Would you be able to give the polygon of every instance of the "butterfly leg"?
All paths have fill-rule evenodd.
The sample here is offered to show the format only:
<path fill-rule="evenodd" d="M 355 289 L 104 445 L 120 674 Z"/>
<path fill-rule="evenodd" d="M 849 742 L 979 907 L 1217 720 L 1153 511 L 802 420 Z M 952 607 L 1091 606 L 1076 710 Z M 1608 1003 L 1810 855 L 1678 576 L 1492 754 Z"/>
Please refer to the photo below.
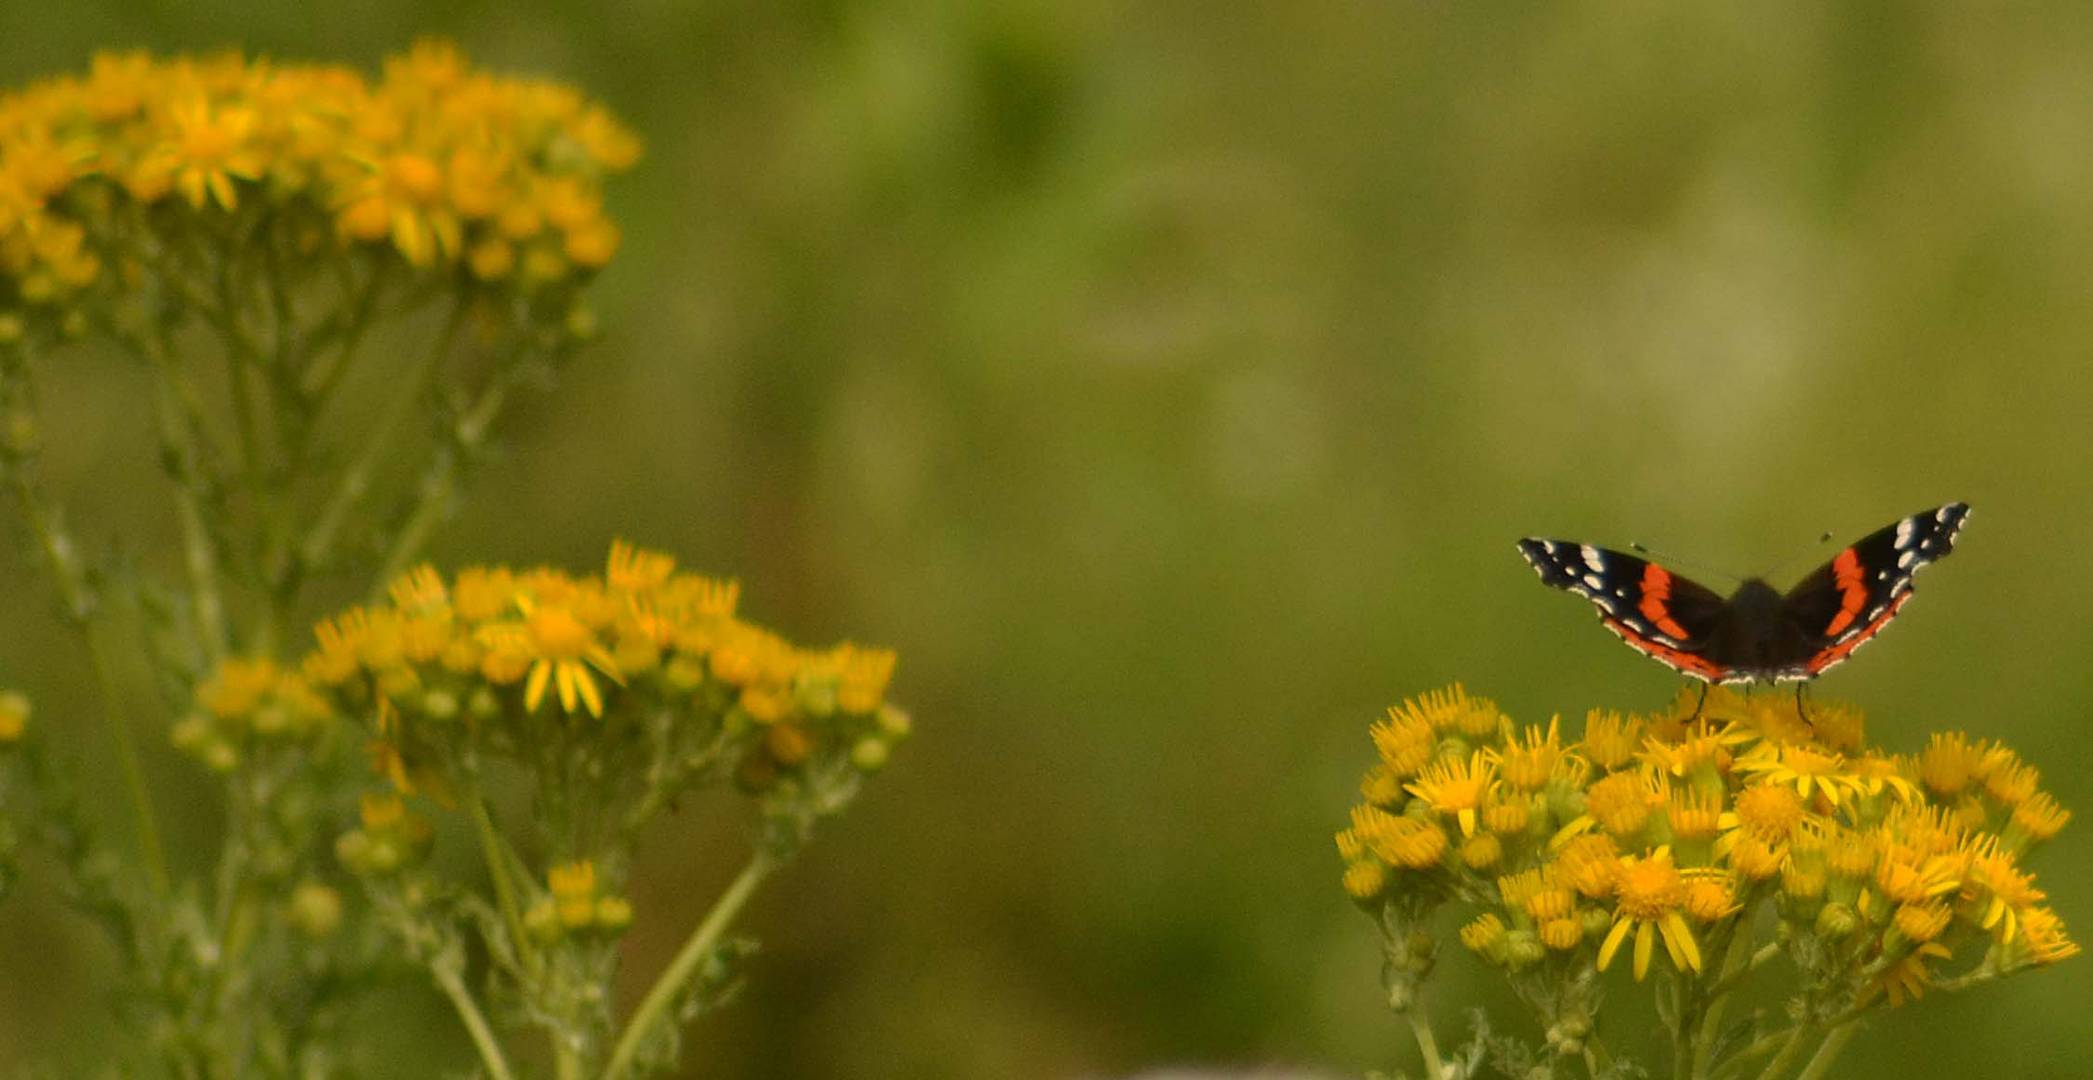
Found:
<path fill-rule="evenodd" d="M 1805 680 L 1796 684 L 1796 703 L 1798 718 L 1807 724 L 1811 723 L 1806 707 L 1805 694 L 1808 684 Z"/>
<path fill-rule="evenodd" d="M 1709 683 L 1703 681 L 1700 686 L 1700 690 L 1694 711 L 1688 719 L 1686 724 L 1690 725 L 1701 717 L 1703 708 L 1709 689 Z"/>

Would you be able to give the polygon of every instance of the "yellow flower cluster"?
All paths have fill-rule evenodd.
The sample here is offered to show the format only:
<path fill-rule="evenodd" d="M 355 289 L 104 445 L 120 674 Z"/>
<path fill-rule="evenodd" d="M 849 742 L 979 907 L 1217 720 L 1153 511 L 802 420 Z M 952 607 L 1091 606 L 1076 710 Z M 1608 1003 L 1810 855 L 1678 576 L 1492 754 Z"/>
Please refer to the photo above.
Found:
<path fill-rule="evenodd" d="M 1516 725 L 1492 702 L 1455 686 L 1402 703 L 1371 729 L 1379 760 L 1362 782 L 1363 799 L 1337 838 L 1347 892 L 1364 904 L 1451 898 L 1471 908 L 1460 940 L 1491 963 L 1516 971 L 1547 963 L 1604 970 L 1627 948 L 1635 978 L 1644 978 L 1659 950 L 1683 974 L 1709 969 L 1709 945 L 1751 933 L 1751 912 L 1769 905 L 1786 925 L 1781 941 L 1822 945 L 1823 973 L 1863 1004 L 1882 994 L 1898 1005 L 1934 983 L 1934 964 L 1964 953 L 1994 974 L 2056 962 L 2078 953 L 2021 860 L 2065 825 L 2071 815 L 2039 788 L 2038 772 L 2005 746 L 1955 733 L 1938 734 L 1917 754 L 1889 754 L 1864 744 L 1862 714 L 1851 706 L 1815 704 L 1805 717 L 1785 694 L 1748 698 L 1717 688 L 1699 709 L 1688 695 L 1653 716 L 1591 711 L 1580 740 L 1566 743 L 1556 720 L 1543 727 Z"/>
<path fill-rule="evenodd" d="M 279 63 L 230 54 L 159 59 L 140 52 L 98 54 L 86 74 L 44 80 L 0 99 L 0 307 L 58 301 L 102 277 L 104 245 L 125 207 L 143 207 L 148 230 L 179 229 L 204 216 L 263 205 L 300 230 L 286 235 L 308 256 L 327 246 L 387 246 L 413 267 L 454 269 L 482 281 L 542 285 L 601 268 L 617 250 L 620 232 L 602 211 L 601 180 L 635 164 L 639 140 L 600 106 L 560 83 L 499 77 L 473 68 L 452 44 L 426 40 L 387 62 L 376 81 L 343 66 Z"/>
<path fill-rule="evenodd" d="M 564 934 L 593 931 L 617 934 L 630 925 L 634 914 L 630 902 L 622 897 L 602 893 L 595 864 L 588 860 L 553 865 L 547 872 L 547 895 L 535 903 L 524 916 L 524 925 L 532 935 L 542 941 L 551 942 Z"/>
<path fill-rule="evenodd" d="M 906 718 L 883 701 L 896 658 L 891 651 L 845 644 L 826 650 L 805 650 L 736 617 L 738 585 L 677 571 L 672 557 L 614 543 L 603 574 L 578 577 L 549 567 L 520 571 L 499 566 L 466 568 L 447 581 L 429 566 L 416 569 L 393 583 L 390 603 L 354 608 L 317 625 L 317 648 L 302 661 L 303 678 L 336 697 L 345 712 L 375 700 L 379 765 L 403 790 L 414 787 L 416 744 L 439 743 L 458 726 L 501 728 L 503 744 L 528 757 L 527 744 L 547 729 L 567 733 L 591 723 L 629 734 L 661 704 L 751 739 L 751 753 L 742 762 L 744 777 L 761 781 L 804 764 L 818 748 L 837 748 L 865 772 L 883 762 L 887 744 L 906 734 Z"/>
<path fill-rule="evenodd" d="M 285 670 L 273 660 L 262 658 L 227 660 L 196 688 L 196 709 L 175 724 L 171 734 L 174 744 L 218 771 L 226 771 L 238 766 L 254 746 L 276 741 L 298 740 L 321 733 L 338 717 L 334 708 L 297 670 Z"/>

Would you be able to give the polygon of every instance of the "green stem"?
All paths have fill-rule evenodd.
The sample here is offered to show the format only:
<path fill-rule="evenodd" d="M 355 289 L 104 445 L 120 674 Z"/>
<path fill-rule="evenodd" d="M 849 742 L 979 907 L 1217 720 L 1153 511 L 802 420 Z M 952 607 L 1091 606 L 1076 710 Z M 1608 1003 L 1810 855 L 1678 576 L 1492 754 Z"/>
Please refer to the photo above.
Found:
<path fill-rule="evenodd" d="M 1798 1021 L 1793 1028 L 1778 1052 L 1759 1075 L 1759 1080 L 1775 1080 L 1784 1074 L 1800 1051 L 1802 1044 L 1815 1029 L 1815 1025 L 1807 1021 Z"/>
<path fill-rule="evenodd" d="M 46 568 L 59 590 L 64 616 L 83 641 L 103 707 L 105 720 L 135 815 L 139 848 L 155 895 L 164 896 L 169 890 L 168 873 L 149 792 L 119 695 L 111 659 L 96 630 L 97 596 L 74 543 L 37 481 L 33 425 L 36 416 L 25 351 L 0 357 L 0 401 L 8 424 L 29 430 L 26 438 L 9 433 L 0 450 L 9 484 L 34 537 Z"/>
<path fill-rule="evenodd" d="M 777 860 L 759 850 L 716 902 L 650 990 L 625 1027 L 604 1070 L 601 1080 L 621 1080 L 628 1074 L 639 1049 L 657 1023 L 674 1022 L 668 1014 L 674 1001 L 697 969 L 713 952 L 723 935 L 761 883 L 778 867 Z M 1437 1062 L 1436 1048 L 1431 1045 L 1428 1027 L 1419 1037 L 1429 1061 Z"/>
<path fill-rule="evenodd" d="M 86 621 L 75 624 L 86 645 L 99 694 L 103 699 L 105 717 L 136 821 L 139 845 L 150 883 L 156 895 L 165 897 L 170 889 L 169 874 L 159 834 L 156 817 L 135 744 L 119 697 L 111 660 L 100 637 Z"/>
<path fill-rule="evenodd" d="M 516 887 L 511 875 L 512 859 L 486 805 L 486 801 L 474 783 L 465 795 L 503 919 L 511 940 L 514 952 L 526 971 L 535 972 L 537 957 L 525 929 Z"/>
<path fill-rule="evenodd" d="M 498 378 L 456 422 L 449 444 L 438 447 L 419 486 L 417 502 L 397 534 L 372 582 L 372 595 L 380 595 L 421 554 L 429 534 L 447 512 L 465 458 L 479 448 L 506 401 L 507 383 Z"/>
<path fill-rule="evenodd" d="M 1690 1076 L 1695 1080 L 1707 1080 L 1730 989 L 1738 983 L 1758 956 L 1756 952 L 1747 957 L 1744 948 L 1750 941 L 1749 929 L 1754 911 L 1747 910 L 1740 913 L 1731 928 L 1731 936 L 1725 951 L 1719 977 L 1708 992 L 1709 998 L 1693 1043 Z M 1769 944 L 1766 948 L 1777 951 L 1777 947 Z"/>
<path fill-rule="evenodd" d="M 1405 1015 L 1421 1054 L 1427 1077 L 1436 1080 L 1444 1075 L 1444 1067 L 1428 1017 L 1425 1012 L 1421 999 L 1414 999 L 1405 1011 Z"/>
<path fill-rule="evenodd" d="M 307 570 L 325 565 L 347 517 L 365 497 L 383 460 L 396 449 L 392 444 L 400 428 L 429 391 L 461 328 L 467 309 L 462 302 L 455 307 L 435 347 L 426 356 L 400 392 L 370 428 L 362 451 L 346 470 L 299 550 L 299 560 Z"/>
<path fill-rule="evenodd" d="M 1804 1069 L 1798 1076 L 1796 1080 L 1819 1080 L 1828 1075 L 1830 1068 L 1857 1029 L 1857 1023 L 1849 1021 L 1832 1029 Z"/>
<path fill-rule="evenodd" d="M 474 1001 L 454 965 L 438 963 L 430 967 L 433 980 L 449 1000 L 468 1032 L 490 1077 L 494 1080 L 513 1080 L 513 1076 L 497 1041 L 483 1014 Z"/>

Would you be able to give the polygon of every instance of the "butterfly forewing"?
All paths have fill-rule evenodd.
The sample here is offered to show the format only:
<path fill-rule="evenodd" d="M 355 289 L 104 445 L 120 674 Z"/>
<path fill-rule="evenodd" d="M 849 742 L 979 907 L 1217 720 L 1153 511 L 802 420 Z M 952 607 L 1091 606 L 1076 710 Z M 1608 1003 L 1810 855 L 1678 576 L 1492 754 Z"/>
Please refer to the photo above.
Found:
<path fill-rule="evenodd" d="M 1545 584 L 1583 596 L 1597 608 L 1603 623 L 1632 647 L 1680 672 L 1709 681 L 1725 681 L 1736 672 L 1704 653 L 1723 615 L 1725 602 L 1718 594 L 1657 564 L 1626 553 L 1567 541 L 1527 538 L 1517 546 Z"/>
<path fill-rule="evenodd" d="M 1916 571 L 1950 553 L 1970 508 L 1959 501 L 1906 517 L 1855 542 L 1797 584 L 1783 597 L 1782 622 L 1798 631 L 1809 650 L 1777 673 L 1781 678 L 1811 678 L 1848 658 L 1851 653 L 1879 633 L 1909 600 Z"/>

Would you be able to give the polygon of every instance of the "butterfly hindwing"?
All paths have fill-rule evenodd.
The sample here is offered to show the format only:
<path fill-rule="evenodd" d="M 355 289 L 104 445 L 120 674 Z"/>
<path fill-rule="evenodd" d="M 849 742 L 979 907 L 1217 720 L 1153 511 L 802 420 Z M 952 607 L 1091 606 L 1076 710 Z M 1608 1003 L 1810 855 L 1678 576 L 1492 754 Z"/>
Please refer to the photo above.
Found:
<path fill-rule="evenodd" d="M 1603 623 L 1630 646 L 1680 672 L 1718 683 L 1734 676 L 1733 669 L 1705 654 L 1726 607 L 1722 596 L 1655 563 L 1621 552 L 1568 541 L 1526 538 L 1517 547 L 1546 584 L 1582 596 L 1598 609 Z"/>
<path fill-rule="evenodd" d="M 1949 554 L 1970 509 L 1959 501 L 1906 517 L 1855 542 L 1797 584 L 1782 600 L 1782 620 L 1799 632 L 1809 651 L 1779 673 L 1782 678 L 1812 678 L 1847 659 L 1853 651 L 1877 635 L 1908 602 L 1917 570 Z"/>

